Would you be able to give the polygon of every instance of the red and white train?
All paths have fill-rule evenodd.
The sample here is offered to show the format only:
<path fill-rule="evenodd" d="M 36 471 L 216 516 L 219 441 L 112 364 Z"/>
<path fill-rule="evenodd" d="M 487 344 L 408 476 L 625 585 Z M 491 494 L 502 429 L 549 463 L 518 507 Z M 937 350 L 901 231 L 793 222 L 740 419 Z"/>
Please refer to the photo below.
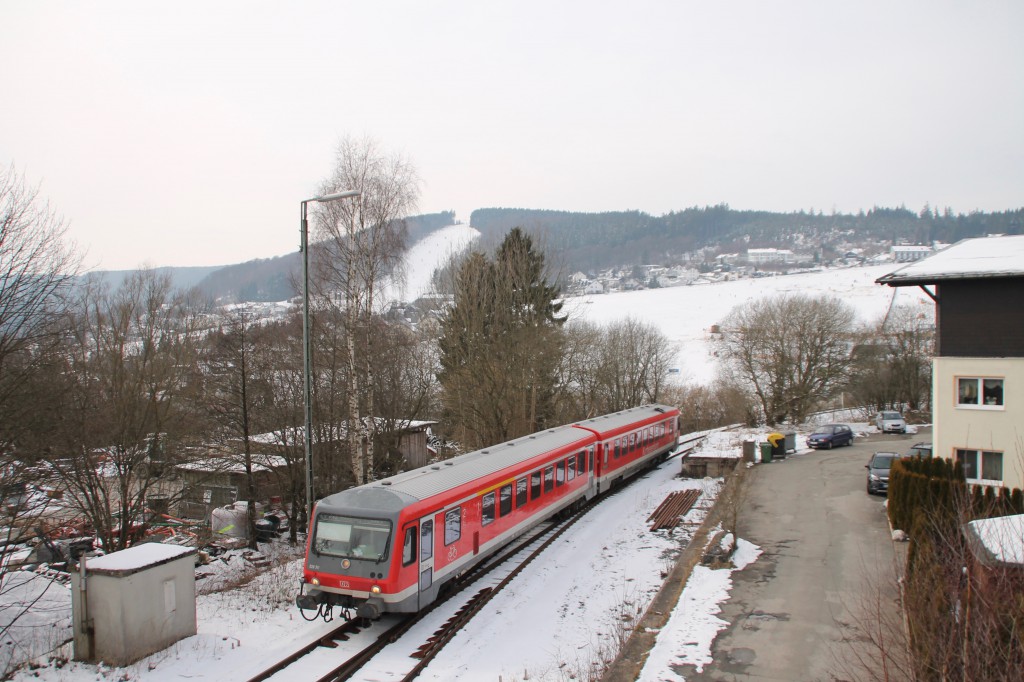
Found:
<path fill-rule="evenodd" d="M 560 511 L 581 504 L 641 470 L 661 461 L 677 446 L 680 411 L 665 405 L 648 405 L 541 432 L 327 496 L 316 505 L 306 551 L 302 589 L 296 599 L 298 608 L 316 610 L 331 606 L 355 610 L 357 616 L 374 619 L 386 612 L 416 612 L 434 601 L 443 586 L 521 534 Z"/>

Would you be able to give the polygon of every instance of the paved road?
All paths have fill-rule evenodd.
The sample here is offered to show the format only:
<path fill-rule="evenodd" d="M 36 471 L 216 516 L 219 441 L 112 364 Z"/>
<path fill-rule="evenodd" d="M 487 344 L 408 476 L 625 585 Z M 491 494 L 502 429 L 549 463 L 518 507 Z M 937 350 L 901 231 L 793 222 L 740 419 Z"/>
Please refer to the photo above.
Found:
<path fill-rule="evenodd" d="M 783 461 L 753 467 L 739 524 L 739 536 L 760 546 L 764 553 L 745 570 L 733 572 L 734 587 L 720 617 L 731 625 L 716 638 L 712 650 L 715 661 L 700 673 L 689 667 L 682 671 L 687 680 L 849 680 L 861 678 L 850 659 L 851 647 L 859 646 L 870 655 L 870 649 L 854 643 L 863 639 L 857 629 L 867 623 L 864 598 L 879 595 L 878 585 L 883 585 L 882 602 L 895 609 L 891 578 L 879 580 L 878 575 L 891 576 L 894 552 L 883 507 L 884 497 L 867 496 L 865 465 L 874 450 L 906 451 L 914 442 L 931 440 L 930 431 L 915 435 L 858 437 L 854 446 L 790 456 Z"/>

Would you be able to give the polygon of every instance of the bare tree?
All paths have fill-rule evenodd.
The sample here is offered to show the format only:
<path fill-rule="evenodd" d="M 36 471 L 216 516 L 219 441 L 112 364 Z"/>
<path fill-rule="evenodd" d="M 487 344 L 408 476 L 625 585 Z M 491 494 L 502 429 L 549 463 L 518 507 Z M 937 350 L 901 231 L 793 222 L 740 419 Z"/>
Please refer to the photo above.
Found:
<path fill-rule="evenodd" d="M 213 418 L 221 428 L 222 440 L 230 447 L 235 443 L 240 443 L 242 448 L 242 463 L 245 471 L 249 547 L 257 549 L 255 505 L 258 496 L 253 464 L 253 443 L 254 429 L 259 429 L 265 409 L 272 400 L 269 378 L 272 372 L 268 358 L 259 351 L 263 346 L 260 342 L 261 328 L 243 308 L 228 312 L 227 324 L 207 337 L 208 345 L 209 374 L 207 404 Z"/>
<path fill-rule="evenodd" d="M 760 404 L 767 424 L 776 424 L 787 419 L 802 422 L 818 403 L 832 395 L 845 385 L 851 363 L 854 311 L 848 304 L 836 298 L 796 295 L 756 300 L 734 308 L 725 319 L 720 347 L 726 370 L 738 381 L 748 385 Z"/>
<path fill-rule="evenodd" d="M 931 358 L 934 352 L 934 326 L 929 318 L 910 307 L 903 306 L 892 309 L 885 319 L 869 332 L 854 349 L 854 361 L 849 389 L 856 403 L 880 410 L 893 409 L 915 411 L 930 409 L 931 378 Z"/>
<path fill-rule="evenodd" d="M 71 286 L 80 266 L 80 259 L 67 237 L 67 224 L 12 167 L 0 166 L 0 503 L 0 566 L 7 567 L 11 553 L 26 531 L 39 525 L 46 504 L 36 488 L 42 483 L 37 461 L 43 448 L 40 437 L 48 431 L 47 413 L 42 404 L 48 394 L 39 377 L 48 352 L 60 339 L 59 321 L 64 311 Z M 35 598 L 24 600 L 12 597 L 18 585 L 11 583 L 12 572 L 0 569 L 0 635 L 4 635 L 30 609 Z M 0 656 L 0 666 L 8 664 L 12 659 Z M 0 675 L 10 672 L 0 667 Z"/>
<path fill-rule="evenodd" d="M 303 402 L 304 394 L 304 370 L 300 353 L 294 352 L 301 342 L 301 320 L 296 316 L 283 322 L 268 324 L 260 333 L 260 355 L 266 354 L 269 371 L 260 380 L 266 383 L 267 399 L 260 406 L 263 417 L 260 422 L 265 424 L 271 439 L 267 444 L 285 466 L 271 468 L 284 495 L 284 511 L 289 520 L 289 540 L 294 545 L 297 541 L 297 532 L 304 519 L 305 509 L 305 471 L 304 440 L 300 425 L 304 422 Z M 319 490 L 333 489 L 333 470 L 320 468 L 315 482 Z"/>
<path fill-rule="evenodd" d="M 597 350 L 603 341 L 603 330 L 599 325 L 583 320 L 575 319 L 569 321 L 564 327 L 564 341 L 562 357 L 558 369 L 558 401 L 559 409 L 557 421 L 564 423 L 605 414 L 605 395 L 595 370 Z"/>
<path fill-rule="evenodd" d="M 664 334 L 656 327 L 630 318 L 602 327 L 579 321 L 567 325 L 564 348 L 559 371 L 560 400 L 567 406 L 573 406 L 574 412 L 563 411 L 561 421 L 570 421 L 629 408 L 648 403 L 661 401 L 667 385 L 669 366 L 673 357 L 672 345 Z"/>
<path fill-rule="evenodd" d="M 599 347 L 598 377 L 607 401 L 605 411 L 612 412 L 658 401 L 668 376 L 669 365 L 673 357 L 673 349 L 666 336 L 656 327 L 630 318 L 608 326 L 605 332 L 603 342 Z"/>
<path fill-rule="evenodd" d="M 183 295 L 172 295 L 169 276 L 159 276 L 151 271 L 137 271 L 115 293 L 94 285 L 85 285 L 69 322 L 66 345 L 60 357 L 63 366 L 55 381 L 60 390 L 54 395 L 54 456 L 48 463 L 65 487 L 73 504 L 91 523 L 106 550 L 123 549 L 136 541 L 144 530 L 148 496 L 170 475 L 179 442 L 189 435 L 190 380 L 196 363 L 196 339 L 199 321 L 197 304 Z"/>
<path fill-rule="evenodd" d="M 362 415 L 374 416 L 372 367 L 368 358 L 357 359 L 357 345 L 371 345 L 371 319 L 378 304 L 379 287 L 385 278 L 395 273 L 405 249 L 406 228 L 404 219 L 415 208 L 419 192 L 419 179 L 412 164 L 398 155 L 386 155 L 374 140 L 345 138 L 337 146 L 335 169 L 321 187 L 322 194 L 354 189 L 361 192 L 356 199 L 321 204 L 317 223 L 320 233 L 325 239 L 319 271 L 328 292 L 339 292 L 344 318 L 345 350 L 347 362 L 347 443 L 353 474 L 357 483 L 365 482 L 372 475 L 374 455 L 372 437 L 366 443 L 365 457 L 359 441 Z"/>

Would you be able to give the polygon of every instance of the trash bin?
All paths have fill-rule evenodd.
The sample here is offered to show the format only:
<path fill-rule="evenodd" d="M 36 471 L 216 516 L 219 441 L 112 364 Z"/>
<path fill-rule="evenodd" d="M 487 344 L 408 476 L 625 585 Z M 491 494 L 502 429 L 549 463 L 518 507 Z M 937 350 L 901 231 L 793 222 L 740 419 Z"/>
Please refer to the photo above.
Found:
<path fill-rule="evenodd" d="M 769 434 L 767 438 L 771 446 L 771 459 L 778 460 L 784 459 L 786 455 L 785 438 L 784 434 L 778 432 L 774 432 Z"/>
<path fill-rule="evenodd" d="M 795 454 L 796 448 L 796 433 L 793 431 L 784 432 L 785 438 L 785 449 L 787 453 L 794 452 Z"/>
<path fill-rule="evenodd" d="M 760 443 L 761 459 L 762 463 L 770 463 L 772 460 L 772 447 L 771 443 L 767 442 Z"/>
<path fill-rule="evenodd" d="M 757 449 L 757 443 L 753 440 L 745 440 L 742 444 L 742 454 L 744 462 L 754 462 Z"/>

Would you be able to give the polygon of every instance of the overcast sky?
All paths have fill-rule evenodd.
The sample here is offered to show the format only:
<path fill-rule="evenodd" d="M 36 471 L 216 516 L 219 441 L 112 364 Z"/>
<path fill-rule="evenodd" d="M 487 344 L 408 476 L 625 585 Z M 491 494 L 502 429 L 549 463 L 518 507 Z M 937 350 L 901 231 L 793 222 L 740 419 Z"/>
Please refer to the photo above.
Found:
<path fill-rule="evenodd" d="M 69 222 L 75 242 L 88 250 L 87 265 L 106 269 L 169 265 L 217 265 L 281 255 L 297 249 L 299 205 L 329 173 L 339 138 L 369 136 L 413 162 L 423 180 L 419 213 L 454 210 L 463 221 L 475 207 L 514 207 L 587 211 L 637 209 L 656 215 L 688 207 L 725 202 L 738 209 L 853 211 L 879 206 L 949 206 L 956 212 L 1024 207 L 1024 2 L 822 2 L 555 1 L 259 2 L 0 2 L 0 164 L 14 164 Z"/>

